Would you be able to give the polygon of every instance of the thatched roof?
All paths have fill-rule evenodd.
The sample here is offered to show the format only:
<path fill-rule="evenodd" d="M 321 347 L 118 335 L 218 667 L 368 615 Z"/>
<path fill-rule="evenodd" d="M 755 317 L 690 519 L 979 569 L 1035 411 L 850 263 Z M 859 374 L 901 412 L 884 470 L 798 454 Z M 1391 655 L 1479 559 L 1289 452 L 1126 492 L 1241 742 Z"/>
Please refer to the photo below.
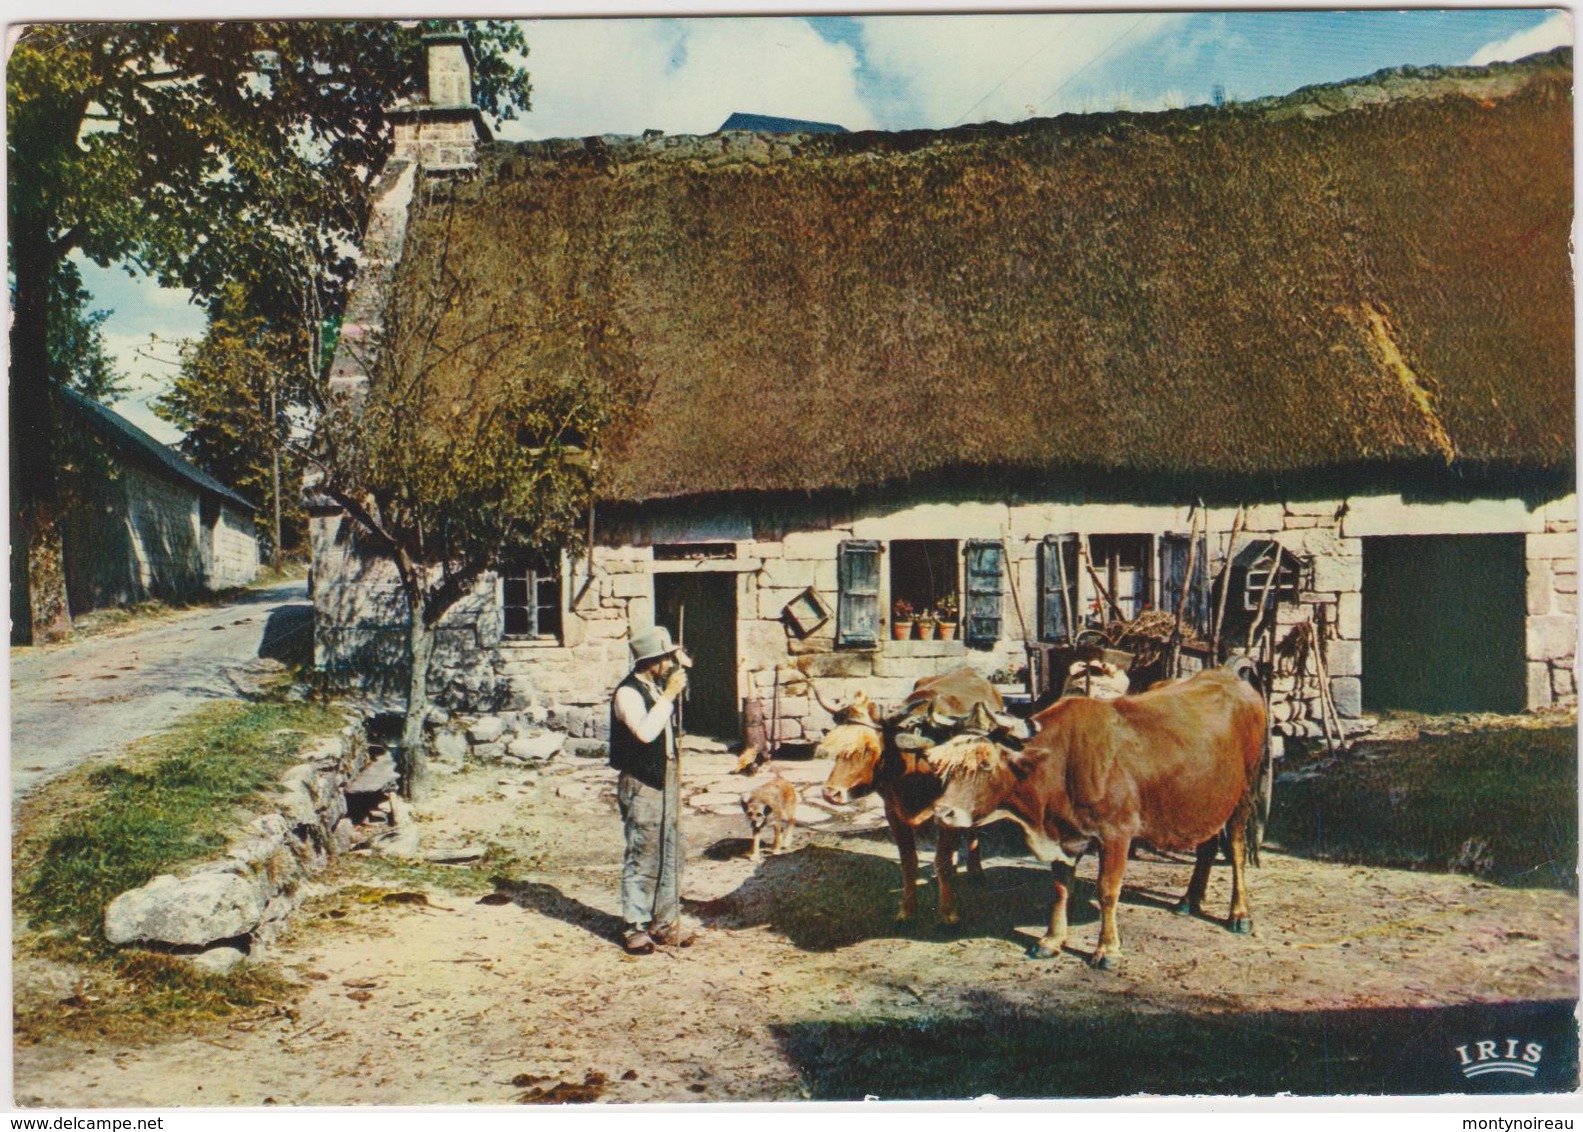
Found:
<path fill-rule="evenodd" d="M 478 181 L 457 187 L 448 229 L 454 266 L 498 300 L 575 315 L 582 341 L 524 354 L 521 364 L 635 366 L 651 391 L 635 438 L 603 461 L 602 496 L 631 501 L 711 493 L 868 488 L 966 468 L 1014 476 L 1068 469 L 1148 475 L 1271 476 L 1357 467 L 1546 470 L 1571 467 L 1574 452 L 1571 54 L 1565 49 L 1515 65 L 1395 72 L 1244 106 L 1079 116 L 940 131 L 782 137 L 745 134 L 528 143 L 490 147 Z"/>

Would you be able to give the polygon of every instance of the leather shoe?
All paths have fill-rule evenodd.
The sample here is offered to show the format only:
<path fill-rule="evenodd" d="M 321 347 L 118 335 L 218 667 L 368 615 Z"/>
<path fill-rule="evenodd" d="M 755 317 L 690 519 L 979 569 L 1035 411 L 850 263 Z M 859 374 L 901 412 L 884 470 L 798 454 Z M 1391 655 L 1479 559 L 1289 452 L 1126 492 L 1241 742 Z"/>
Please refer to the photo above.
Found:
<path fill-rule="evenodd" d="M 696 933 L 680 925 L 667 925 L 652 930 L 650 934 L 653 941 L 665 946 L 682 947 L 690 947 L 696 941 Z"/>
<path fill-rule="evenodd" d="M 653 953 L 655 949 L 655 941 L 647 931 L 636 929 L 626 933 L 624 937 L 624 947 L 627 953 L 635 955 L 645 955 Z"/>

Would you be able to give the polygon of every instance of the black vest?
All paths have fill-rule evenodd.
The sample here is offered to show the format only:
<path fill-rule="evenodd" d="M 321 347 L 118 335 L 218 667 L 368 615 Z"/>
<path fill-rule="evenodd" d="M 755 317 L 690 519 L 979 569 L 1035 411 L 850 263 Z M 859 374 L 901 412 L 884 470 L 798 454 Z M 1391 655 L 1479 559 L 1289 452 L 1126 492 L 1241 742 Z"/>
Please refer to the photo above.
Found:
<path fill-rule="evenodd" d="M 646 785 L 656 789 L 663 789 L 666 769 L 666 734 L 664 730 L 648 743 L 641 742 L 619 717 L 615 709 L 614 693 L 612 697 L 609 733 L 609 765 L 619 771 L 630 774 Z M 634 674 L 624 679 L 618 687 L 634 687 L 642 697 L 646 710 L 651 710 L 657 701 L 657 695 Z"/>

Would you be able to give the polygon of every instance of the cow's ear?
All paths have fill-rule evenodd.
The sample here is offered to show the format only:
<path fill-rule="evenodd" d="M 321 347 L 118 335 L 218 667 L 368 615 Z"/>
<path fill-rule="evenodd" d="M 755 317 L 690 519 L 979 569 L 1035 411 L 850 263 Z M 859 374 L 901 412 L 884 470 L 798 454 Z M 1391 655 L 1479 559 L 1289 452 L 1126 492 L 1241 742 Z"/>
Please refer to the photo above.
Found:
<path fill-rule="evenodd" d="M 1026 757 L 1020 751 L 1009 753 L 1006 762 L 1015 777 L 1020 781 L 1026 779 L 1035 767 L 1035 760 Z"/>

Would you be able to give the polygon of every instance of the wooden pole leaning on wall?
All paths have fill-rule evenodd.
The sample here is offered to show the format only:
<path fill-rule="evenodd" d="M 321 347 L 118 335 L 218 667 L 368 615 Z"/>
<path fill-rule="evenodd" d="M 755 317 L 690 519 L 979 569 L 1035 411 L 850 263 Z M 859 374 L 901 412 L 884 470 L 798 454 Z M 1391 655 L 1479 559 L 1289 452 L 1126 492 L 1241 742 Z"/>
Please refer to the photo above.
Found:
<path fill-rule="evenodd" d="M 1022 635 L 1025 663 L 1025 683 L 1031 700 L 1037 699 L 1033 657 L 1034 645 L 1028 633 L 1028 629 L 1021 604 L 1008 537 L 1002 537 L 1001 542 L 1005 567 L 1007 584 L 1011 592 Z M 964 623 L 962 636 L 966 637 L 966 627 Z"/>
<path fill-rule="evenodd" d="M 1244 507 L 1239 503 L 1228 541 L 1225 558 L 1222 564 L 1217 580 L 1220 590 L 1211 641 L 1211 664 L 1216 665 L 1220 664 L 1220 652 L 1221 636 L 1229 587 L 1229 571 L 1235 549 L 1235 541 L 1242 529 L 1244 520 Z"/>
<path fill-rule="evenodd" d="M 1088 573 L 1099 594 L 1109 607 L 1114 617 L 1119 623 L 1126 620 L 1119 606 L 1099 577 L 1093 566 L 1085 545 L 1080 536 L 1078 547 L 1079 554 Z"/>
<path fill-rule="evenodd" d="M 1174 619 L 1167 656 L 1165 676 L 1168 679 L 1176 677 L 1181 645 L 1181 628 L 1188 596 L 1191 586 L 1197 551 L 1200 511 L 1202 502 L 1195 504 L 1191 514 L 1188 557 L 1180 591 L 1175 604 Z"/>
<path fill-rule="evenodd" d="M 1329 677 L 1323 654 L 1323 643 L 1314 624 L 1311 620 L 1309 624 L 1311 645 L 1315 661 L 1315 666 L 1320 686 L 1320 703 L 1322 718 L 1327 717 L 1333 726 L 1336 736 L 1336 748 L 1343 751 L 1347 750 L 1346 737 L 1330 689 Z"/>

